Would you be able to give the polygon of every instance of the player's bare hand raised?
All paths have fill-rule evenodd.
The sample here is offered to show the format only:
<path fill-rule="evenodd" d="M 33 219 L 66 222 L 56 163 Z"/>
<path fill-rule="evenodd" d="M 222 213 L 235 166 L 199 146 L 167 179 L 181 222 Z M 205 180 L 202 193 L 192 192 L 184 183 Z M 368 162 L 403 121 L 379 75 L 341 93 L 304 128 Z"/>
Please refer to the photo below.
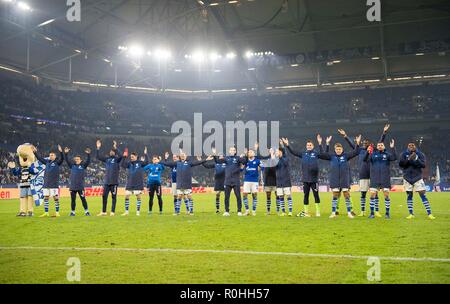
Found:
<path fill-rule="evenodd" d="M 342 136 L 345 137 L 347 137 L 347 135 L 344 129 L 338 129 L 338 133 Z"/>

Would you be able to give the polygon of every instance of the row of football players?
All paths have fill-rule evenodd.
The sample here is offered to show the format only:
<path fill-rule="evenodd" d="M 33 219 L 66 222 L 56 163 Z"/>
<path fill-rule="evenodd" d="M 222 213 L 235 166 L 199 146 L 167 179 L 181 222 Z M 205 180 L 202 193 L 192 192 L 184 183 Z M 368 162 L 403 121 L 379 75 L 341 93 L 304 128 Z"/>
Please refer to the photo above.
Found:
<path fill-rule="evenodd" d="M 232 190 L 236 196 L 238 216 L 256 214 L 258 185 L 261 170 L 263 174 L 264 191 L 266 192 L 266 213 L 271 214 L 271 194 L 275 191 L 277 212 L 281 217 L 286 215 L 285 201 L 287 200 L 287 215 L 292 216 L 293 210 L 289 159 L 286 156 L 286 149 L 295 156 L 301 158 L 302 176 L 304 195 L 304 210 L 297 215 L 309 217 L 309 193 L 313 193 L 316 205 L 316 216 L 320 216 L 320 199 L 318 189 L 318 159 L 330 161 L 330 187 L 333 193 L 331 218 L 338 216 L 338 201 L 342 193 L 345 199 L 348 217 L 353 218 L 354 214 L 349 191 L 351 182 L 349 160 L 358 156 L 361 199 L 361 217 L 366 215 L 366 195 L 370 190 L 370 218 L 379 217 L 378 191 L 383 191 L 386 211 L 385 217 L 390 219 L 390 162 L 397 159 L 393 139 L 390 143 L 390 152 L 385 148 L 384 141 L 390 125 L 386 125 L 375 149 L 367 138 L 361 143 L 361 135 L 357 136 L 354 143 L 341 128 L 337 131 L 343 136 L 351 148 L 351 152 L 345 152 L 341 143 L 334 144 L 334 152 L 328 151 L 332 136 L 326 137 L 326 150 L 322 146 L 322 137 L 317 135 L 319 150 L 315 150 L 313 141 L 308 140 L 304 151 L 293 151 L 287 138 L 280 139 L 280 145 L 276 150 L 271 149 L 269 155 L 264 157 L 258 154 L 258 145 L 238 157 L 235 147 L 230 147 L 228 155 L 216 155 L 216 151 L 205 159 L 188 157 L 183 151 L 169 160 L 169 153 L 165 153 L 165 159 L 155 155 L 150 162 L 145 147 L 143 156 L 139 157 L 138 153 L 120 152 L 115 141 L 107 156 L 101 155 L 100 150 L 102 145 L 99 139 L 96 144 L 96 158 L 106 165 L 103 193 L 103 206 L 99 216 L 105 216 L 109 192 L 112 197 L 111 215 L 115 214 L 120 166 L 127 169 L 127 179 L 125 195 L 125 215 L 129 214 L 130 196 L 136 195 L 137 214 L 140 214 L 141 203 L 144 186 L 144 172 L 147 172 L 147 187 L 149 191 L 149 213 L 152 212 L 154 196 L 157 196 L 160 213 L 163 206 L 161 184 L 161 174 L 166 166 L 171 168 L 172 190 L 174 197 L 174 215 L 180 214 L 182 201 L 184 201 L 187 213 L 193 215 L 195 210 L 192 195 L 192 167 L 201 165 L 215 170 L 216 212 L 219 213 L 221 192 L 225 193 L 225 209 L 224 216 L 230 216 L 230 197 Z M 54 152 L 50 152 L 48 158 L 41 157 L 34 147 L 34 151 L 39 161 L 46 165 L 43 190 L 44 194 L 44 212 L 41 216 L 49 216 L 49 197 L 54 199 L 56 211 L 55 215 L 59 217 L 59 168 L 65 159 L 70 169 L 71 216 L 75 216 L 76 196 L 80 196 L 86 215 L 90 215 L 84 192 L 85 171 L 90 162 L 90 149 L 85 149 L 86 157 L 84 161 L 79 155 L 69 158 L 70 148 L 58 146 L 60 157 Z M 407 195 L 407 203 L 409 211 L 408 219 L 413 218 L 413 191 L 418 192 L 424 204 L 430 219 L 434 219 L 430 206 L 425 194 L 425 185 L 422 179 L 422 170 L 425 166 L 425 155 L 417 149 L 414 143 L 409 143 L 407 149 L 401 154 L 400 163 L 404 173 L 404 184 Z M 245 211 L 242 213 L 242 200 L 240 190 L 240 171 L 244 170 L 243 200 Z M 252 210 L 250 214 L 249 195 L 252 199 Z"/>

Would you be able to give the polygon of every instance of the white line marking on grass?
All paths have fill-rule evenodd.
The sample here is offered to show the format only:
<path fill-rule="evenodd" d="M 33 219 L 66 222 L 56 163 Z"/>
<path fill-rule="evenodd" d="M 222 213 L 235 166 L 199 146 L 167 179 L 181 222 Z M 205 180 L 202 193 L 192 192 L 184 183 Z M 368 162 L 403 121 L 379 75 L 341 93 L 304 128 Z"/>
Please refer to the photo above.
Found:
<path fill-rule="evenodd" d="M 163 248 L 114 248 L 78 247 L 40 247 L 26 246 L 10 247 L 0 246 L 0 250 L 38 250 L 61 251 L 112 251 L 135 252 L 153 252 L 196 253 L 236 254 L 263 255 L 295 256 L 300 257 L 336 258 L 349 259 L 362 259 L 366 260 L 372 256 L 355 255 L 345 254 L 328 254 L 312 253 L 290 252 L 272 252 L 256 251 L 234 250 L 224 250 L 202 249 L 185 249 Z M 398 261 L 430 262 L 443 262 L 447 263 L 450 262 L 450 258 L 414 257 L 400 257 L 378 256 L 378 258 L 383 260 Z"/>

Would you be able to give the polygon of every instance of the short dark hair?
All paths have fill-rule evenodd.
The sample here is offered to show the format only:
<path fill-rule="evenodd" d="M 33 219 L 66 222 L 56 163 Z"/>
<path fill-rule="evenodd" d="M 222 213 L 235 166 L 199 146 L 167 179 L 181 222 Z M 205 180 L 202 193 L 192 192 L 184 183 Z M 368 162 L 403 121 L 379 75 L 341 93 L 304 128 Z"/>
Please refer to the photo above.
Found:
<path fill-rule="evenodd" d="M 131 155 L 138 156 L 138 153 L 136 152 L 131 152 Z"/>
<path fill-rule="evenodd" d="M 343 148 L 342 144 L 341 143 L 337 143 L 333 146 L 336 148 L 338 147 Z"/>
<path fill-rule="evenodd" d="M 159 156 L 158 155 L 154 155 L 153 154 L 152 159 L 155 158 L 159 159 Z"/>
<path fill-rule="evenodd" d="M 306 143 L 310 143 L 314 144 L 314 142 L 310 139 L 309 138 L 306 142 Z"/>

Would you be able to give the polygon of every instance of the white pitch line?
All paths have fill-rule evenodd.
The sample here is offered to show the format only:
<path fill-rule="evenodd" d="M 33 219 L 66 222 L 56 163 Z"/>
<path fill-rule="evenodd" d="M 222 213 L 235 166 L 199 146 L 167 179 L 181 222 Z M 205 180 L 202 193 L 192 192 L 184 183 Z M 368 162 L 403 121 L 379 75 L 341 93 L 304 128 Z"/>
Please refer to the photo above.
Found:
<path fill-rule="evenodd" d="M 113 251 L 136 252 L 168 252 L 199 253 L 231 254 L 267 255 L 293 256 L 302 257 L 336 258 L 351 259 L 362 259 L 366 260 L 372 257 L 376 257 L 381 260 L 400 261 L 429 262 L 443 262 L 448 263 L 450 262 L 450 258 L 414 257 L 400 257 L 378 256 L 368 256 L 344 254 L 328 254 L 312 253 L 290 252 L 272 252 L 256 251 L 234 250 L 224 250 L 202 249 L 185 249 L 163 248 L 107 248 L 85 247 L 40 247 L 26 246 L 10 247 L 0 246 L 0 250 L 38 250 L 61 251 Z"/>

